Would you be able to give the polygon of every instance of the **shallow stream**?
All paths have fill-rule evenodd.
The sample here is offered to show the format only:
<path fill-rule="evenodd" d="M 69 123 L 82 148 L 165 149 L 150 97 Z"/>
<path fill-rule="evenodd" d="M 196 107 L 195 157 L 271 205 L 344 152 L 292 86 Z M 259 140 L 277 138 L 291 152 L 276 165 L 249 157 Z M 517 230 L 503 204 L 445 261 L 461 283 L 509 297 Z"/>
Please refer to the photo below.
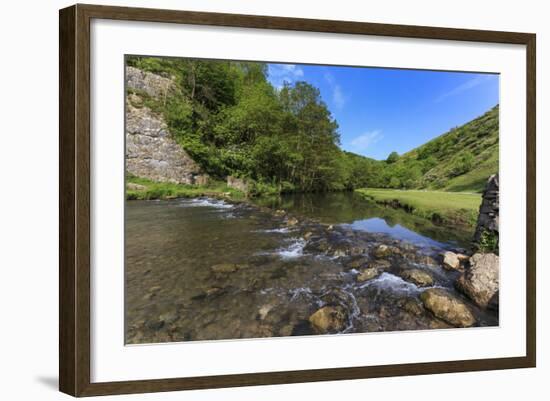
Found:
<path fill-rule="evenodd" d="M 471 232 L 438 226 L 400 210 L 377 206 L 352 193 L 292 195 L 276 199 L 260 199 L 253 206 L 206 198 L 148 201 L 126 201 L 125 288 L 126 314 L 126 343 L 136 344 L 143 343 L 316 334 L 308 319 L 317 310 L 325 305 L 339 305 L 345 309 L 346 324 L 335 332 L 344 333 L 427 329 L 451 327 L 424 309 L 419 299 L 420 293 L 430 287 L 442 287 L 466 302 L 476 317 L 477 326 L 498 325 L 498 313 L 481 311 L 454 290 L 453 284 L 459 273 L 443 269 L 437 260 L 442 251 L 467 247 Z M 359 270 L 364 263 L 382 263 L 371 255 L 379 245 L 388 245 L 393 253 L 386 256 L 383 268 L 377 277 L 364 281 L 358 280 Z M 402 278 L 401 271 L 412 268 L 428 272 L 434 282 L 428 287 L 420 287 Z"/>

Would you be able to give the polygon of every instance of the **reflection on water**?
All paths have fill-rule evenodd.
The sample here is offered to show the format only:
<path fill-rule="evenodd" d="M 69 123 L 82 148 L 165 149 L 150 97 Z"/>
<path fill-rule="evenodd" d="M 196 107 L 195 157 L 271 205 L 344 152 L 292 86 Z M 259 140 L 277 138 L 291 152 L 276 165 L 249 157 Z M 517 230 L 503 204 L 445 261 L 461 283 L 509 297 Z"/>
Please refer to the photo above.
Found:
<path fill-rule="evenodd" d="M 382 218 L 375 217 L 366 219 L 358 220 L 349 225 L 352 229 L 387 234 L 392 237 L 409 242 L 422 247 L 438 247 L 443 248 L 447 245 L 419 234 L 398 224 L 391 226 Z"/>
<path fill-rule="evenodd" d="M 287 194 L 280 197 L 274 197 L 254 200 L 259 204 L 274 208 L 287 210 L 298 214 L 317 219 L 323 223 L 332 224 L 349 224 L 354 229 L 385 233 L 398 239 L 410 241 L 419 245 L 461 247 L 468 248 L 473 234 L 473 229 L 466 227 L 448 227 L 437 225 L 429 220 L 410 214 L 403 210 L 377 204 L 353 192 L 309 193 Z"/>
<path fill-rule="evenodd" d="M 405 313 L 402 306 L 420 302 L 417 297 L 425 289 L 400 279 L 399 272 L 404 268 L 412 267 L 426 271 L 433 277 L 434 286 L 445 287 L 450 292 L 460 297 L 452 287 L 458 273 L 445 271 L 441 267 L 422 264 L 426 257 L 416 257 L 422 253 L 433 256 L 462 240 L 460 235 L 399 211 L 378 207 L 350 193 L 288 196 L 257 202 L 334 225 L 330 230 L 325 225 L 302 219 L 298 225 L 287 225 L 284 217 L 276 217 L 272 211 L 243 204 L 239 205 L 206 198 L 159 201 L 127 201 L 126 206 L 125 229 L 125 263 L 126 343 L 137 344 L 160 342 L 264 337 L 314 334 L 307 320 L 319 307 L 334 301 L 345 308 L 348 320 L 341 333 L 425 329 L 446 327 L 426 312 L 415 314 Z M 379 244 L 396 245 L 394 239 L 405 240 L 418 246 L 414 251 L 402 244 L 402 254 L 388 258 L 388 267 L 379 277 L 366 283 L 358 280 L 358 270 L 347 265 L 358 256 L 365 257 Z M 498 324 L 498 317 L 478 310 L 470 304 L 481 326 Z M 311 246 L 317 240 L 317 248 Z"/>

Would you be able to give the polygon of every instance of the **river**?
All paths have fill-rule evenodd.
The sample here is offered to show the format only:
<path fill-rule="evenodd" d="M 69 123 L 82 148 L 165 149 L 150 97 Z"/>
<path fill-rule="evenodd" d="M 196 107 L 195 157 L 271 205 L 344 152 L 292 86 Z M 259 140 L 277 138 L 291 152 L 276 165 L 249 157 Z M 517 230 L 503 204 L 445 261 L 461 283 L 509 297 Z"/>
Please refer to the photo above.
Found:
<path fill-rule="evenodd" d="M 498 313 L 479 310 L 454 290 L 453 283 L 459 273 L 446 271 L 434 261 L 442 251 L 467 247 L 471 232 L 436 225 L 400 210 L 378 206 L 351 192 L 322 194 L 295 194 L 272 199 L 257 199 L 254 206 L 206 198 L 147 201 L 126 201 L 125 242 L 126 343 L 135 344 L 180 341 L 192 341 L 316 334 L 308 319 L 322 305 L 339 304 L 345 311 L 345 323 L 334 332 L 344 333 L 450 328 L 448 324 L 435 318 L 423 308 L 419 298 L 424 288 L 402 278 L 403 266 L 427 272 L 434 279 L 430 286 L 444 288 L 467 304 L 476 318 L 476 326 L 493 326 L 498 324 Z M 382 243 L 395 250 L 377 276 L 370 280 L 358 280 L 359 266 Z"/>

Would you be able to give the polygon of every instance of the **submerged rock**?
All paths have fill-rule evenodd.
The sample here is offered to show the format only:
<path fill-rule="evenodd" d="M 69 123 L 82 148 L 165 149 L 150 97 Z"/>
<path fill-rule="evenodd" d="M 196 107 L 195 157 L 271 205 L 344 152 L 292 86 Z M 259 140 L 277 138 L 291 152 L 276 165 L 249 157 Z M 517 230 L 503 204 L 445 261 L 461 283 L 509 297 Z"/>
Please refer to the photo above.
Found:
<path fill-rule="evenodd" d="M 378 269 L 388 269 L 391 267 L 391 263 L 387 260 L 380 259 L 376 260 L 375 260 L 369 263 L 369 267 L 374 267 Z"/>
<path fill-rule="evenodd" d="M 358 269 L 368 264 L 371 258 L 367 257 L 358 257 L 360 258 L 355 258 L 351 260 L 346 263 L 346 267 L 350 269 Z"/>
<path fill-rule="evenodd" d="M 469 327 L 475 324 L 476 321 L 470 309 L 460 300 L 442 289 L 436 288 L 425 290 L 420 296 L 420 297 L 425 307 L 433 313 L 438 318 L 457 327 Z"/>
<path fill-rule="evenodd" d="M 443 254 L 443 267 L 448 270 L 458 270 L 460 267 L 460 261 L 458 257 L 454 252 L 448 251 L 444 253 Z"/>
<path fill-rule="evenodd" d="M 280 336 L 291 336 L 294 328 L 295 327 L 291 324 L 287 324 L 285 325 L 279 329 L 278 334 Z"/>
<path fill-rule="evenodd" d="M 407 312 L 415 316 L 420 316 L 424 313 L 424 309 L 422 303 L 418 301 L 419 300 L 412 298 L 410 298 L 405 301 L 403 305 L 403 309 Z"/>
<path fill-rule="evenodd" d="M 433 257 L 417 252 L 407 252 L 405 255 L 406 259 L 419 264 L 422 264 L 430 266 L 436 266 L 439 264 Z"/>
<path fill-rule="evenodd" d="M 226 289 L 219 287 L 212 287 L 202 291 L 195 295 L 190 298 L 193 300 L 201 300 L 205 299 L 209 297 L 213 297 L 221 295 L 225 293 Z"/>
<path fill-rule="evenodd" d="M 347 246 L 344 244 L 340 244 L 332 248 L 328 253 L 330 255 L 334 257 L 342 257 L 347 255 L 349 250 Z"/>
<path fill-rule="evenodd" d="M 215 273 L 232 273 L 237 271 L 238 270 L 243 269 L 248 267 L 248 265 L 244 264 L 226 263 L 222 263 L 220 264 L 212 265 L 210 269 Z"/>
<path fill-rule="evenodd" d="M 321 238 L 314 240 L 310 240 L 304 248 L 304 251 L 315 253 L 316 252 L 322 253 L 326 253 L 330 248 L 330 246 L 326 238 Z"/>
<path fill-rule="evenodd" d="M 362 255 L 366 250 L 363 246 L 359 245 L 351 245 L 349 248 L 348 253 L 353 256 Z"/>
<path fill-rule="evenodd" d="M 347 314 L 345 310 L 342 306 L 325 306 L 318 310 L 308 318 L 315 332 L 321 334 L 338 332 L 344 329 L 347 321 Z"/>
<path fill-rule="evenodd" d="M 294 226 L 298 224 L 299 223 L 298 219 L 297 219 L 294 217 L 290 217 L 286 222 L 287 226 Z"/>
<path fill-rule="evenodd" d="M 361 271 L 357 277 L 357 281 L 362 282 L 364 282 L 375 278 L 380 275 L 380 271 L 377 268 L 373 267 L 369 267 Z"/>
<path fill-rule="evenodd" d="M 266 304 L 259 308 L 258 312 L 258 316 L 260 320 L 264 320 L 269 313 L 274 307 L 274 305 L 272 304 Z"/>
<path fill-rule="evenodd" d="M 484 308 L 489 306 L 498 307 L 499 275 L 499 257 L 491 253 L 486 254 L 476 253 L 470 259 L 470 266 L 462 276 L 456 281 L 456 287 L 470 298 L 478 305 Z"/>
<path fill-rule="evenodd" d="M 349 255 L 354 256 L 362 255 L 366 249 L 359 244 L 355 244 L 354 242 L 347 239 L 338 239 L 333 241 L 328 240 L 331 244 L 327 253 L 328 255 L 336 257 L 341 257 Z"/>
<path fill-rule="evenodd" d="M 379 259 L 381 259 L 389 256 L 393 253 L 389 246 L 382 244 L 375 248 L 373 252 L 373 256 Z"/>
<path fill-rule="evenodd" d="M 413 268 L 415 269 L 409 269 L 403 270 L 399 272 L 399 276 L 405 280 L 411 282 L 416 285 L 420 287 L 425 287 L 434 285 L 433 277 L 428 273 L 420 269 Z"/>
<path fill-rule="evenodd" d="M 349 308 L 353 302 L 352 295 L 340 288 L 335 287 L 330 289 L 326 292 L 320 297 L 324 304 L 330 306 L 343 306 Z"/>

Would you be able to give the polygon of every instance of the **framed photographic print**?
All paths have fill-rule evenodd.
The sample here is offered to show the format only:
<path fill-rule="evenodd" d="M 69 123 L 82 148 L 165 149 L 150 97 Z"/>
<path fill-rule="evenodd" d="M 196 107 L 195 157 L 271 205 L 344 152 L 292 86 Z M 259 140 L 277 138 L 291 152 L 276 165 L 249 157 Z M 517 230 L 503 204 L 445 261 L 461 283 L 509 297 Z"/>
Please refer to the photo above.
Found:
<path fill-rule="evenodd" d="M 76 396 L 84 396 L 533 367 L 536 361 L 535 264 L 535 34 L 85 5 L 76 5 L 60 11 L 60 391 Z"/>

